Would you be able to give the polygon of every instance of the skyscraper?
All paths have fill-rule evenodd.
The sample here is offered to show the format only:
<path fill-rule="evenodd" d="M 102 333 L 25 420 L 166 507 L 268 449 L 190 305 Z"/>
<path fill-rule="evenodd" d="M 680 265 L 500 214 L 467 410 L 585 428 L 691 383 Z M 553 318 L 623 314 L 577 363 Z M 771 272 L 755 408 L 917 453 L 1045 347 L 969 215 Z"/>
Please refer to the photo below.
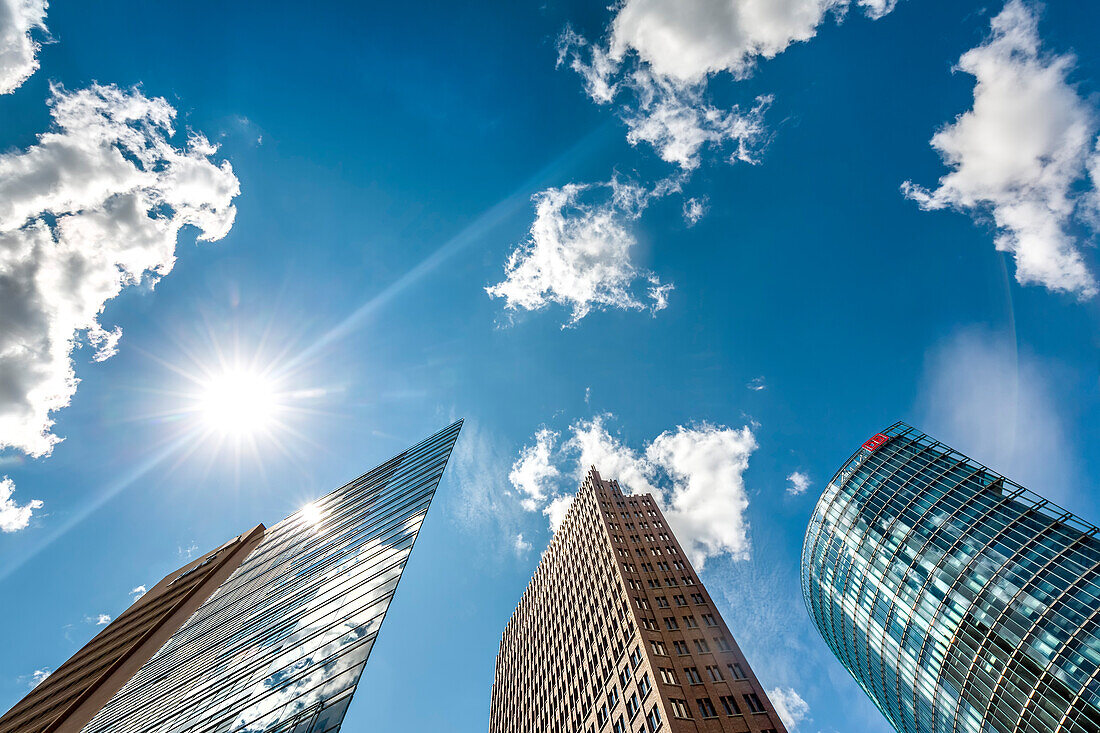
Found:
<path fill-rule="evenodd" d="M 622 733 L 747 731 L 773 733 L 786 730 L 666 522 L 660 509 L 650 494 L 624 495 L 615 481 L 604 481 L 593 467 L 584 480 L 561 527 L 556 531 L 504 632 L 497 659 L 490 714 L 490 733 Z"/>
<path fill-rule="evenodd" d="M 339 728 L 459 432 L 459 421 L 267 529 L 260 525 L 166 577 L 0 719 L 0 733 L 143 733 L 149 731 L 240 733 L 331 733 Z"/>
<path fill-rule="evenodd" d="M 810 614 L 829 646 L 894 727 L 903 733 L 1098 733 L 1100 727 L 1100 544 L 1096 528 L 1015 483 L 907 425 L 899 423 L 865 442 L 830 481 L 818 502 L 805 537 L 802 560 L 803 592 Z"/>

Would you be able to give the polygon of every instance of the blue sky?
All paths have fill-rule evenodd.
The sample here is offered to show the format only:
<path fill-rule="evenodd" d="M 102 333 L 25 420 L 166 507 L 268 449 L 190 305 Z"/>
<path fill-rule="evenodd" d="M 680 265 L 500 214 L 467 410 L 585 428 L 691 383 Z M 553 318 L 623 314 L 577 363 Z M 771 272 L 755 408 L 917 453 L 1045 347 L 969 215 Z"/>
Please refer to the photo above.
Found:
<path fill-rule="evenodd" d="M 37 671 L 53 669 L 130 603 L 131 592 L 260 521 L 269 524 L 461 416 L 468 421 L 346 722 L 346 730 L 485 730 L 498 637 L 550 536 L 549 520 L 576 485 L 578 464 L 599 461 L 603 474 L 660 494 L 703 567 L 702 576 L 766 688 L 780 691 L 798 731 L 887 731 L 887 726 L 812 629 L 797 586 L 801 537 L 820 488 L 863 439 L 898 419 L 905 419 L 1095 522 L 1099 519 L 1100 319 L 1095 293 L 1100 124 L 1100 6 L 1076 2 L 853 1 L 791 0 L 766 24 L 748 3 L 631 1 L 611 9 L 577 2 L 384 5 L 57 3 L 35 16 L 35 3 L 0 3 L 0 231 L 0 584 L 0 709 L 22 697 Z M 242 437 L 211 427 L 202 386 L 229 371 L 274 392 L 275 422 Z"/>

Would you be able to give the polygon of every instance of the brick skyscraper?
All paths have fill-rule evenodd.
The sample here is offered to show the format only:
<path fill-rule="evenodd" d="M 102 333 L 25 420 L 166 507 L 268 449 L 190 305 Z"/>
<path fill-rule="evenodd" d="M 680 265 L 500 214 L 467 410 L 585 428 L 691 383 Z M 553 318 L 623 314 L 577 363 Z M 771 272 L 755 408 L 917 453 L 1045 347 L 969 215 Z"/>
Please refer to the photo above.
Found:
<path fill-rule="evenodd" d="M 588 473 L 561 527 L 556 532 L 504 632 L 497 660 L 490 715 L 490 733 L 653 733 L 786 732 L 783 725 L 650 494 L 624 495 L 615 481 L 604 481 L 594 468 Z"/>

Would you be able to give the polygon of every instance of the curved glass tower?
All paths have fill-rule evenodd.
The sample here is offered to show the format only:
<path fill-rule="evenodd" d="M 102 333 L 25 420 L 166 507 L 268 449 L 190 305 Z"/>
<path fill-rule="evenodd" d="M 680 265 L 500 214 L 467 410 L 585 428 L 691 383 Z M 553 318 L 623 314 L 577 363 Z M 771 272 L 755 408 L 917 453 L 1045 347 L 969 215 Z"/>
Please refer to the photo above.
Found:
<path fill-rule="evenodd" d="M 898 423 L 864 443 L 831 480 L 818 502 L 805 537 L 802 558 L 802 591 L 812 618 L 828 645 L 895 728 L 903 733 L 1097 733 L 1100 728 L 1100 545 L 1095 527 L 911 427 Z"/>

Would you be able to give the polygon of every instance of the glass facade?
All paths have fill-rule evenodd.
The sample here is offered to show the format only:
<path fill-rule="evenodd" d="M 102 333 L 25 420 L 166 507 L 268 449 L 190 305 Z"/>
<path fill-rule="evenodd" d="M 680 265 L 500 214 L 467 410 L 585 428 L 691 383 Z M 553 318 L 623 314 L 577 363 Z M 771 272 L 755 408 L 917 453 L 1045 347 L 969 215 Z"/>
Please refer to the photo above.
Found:
<path fill-rule="evenodd" d="M 328 733 L 338 730 L 461 427 L 460 421 L 266 530 L 262 540 L 226 581 L 98 713 L 84 729 L 88 733 L 136 733 L 150 731 L 221 733 Z"/>
<path fill-rule="evenodd" d="M 828 645 L 895 728 L 904 733 L 1097 733 L 1100 729 L 1100 553 L 1097 528 L 909 426 L 899 423 L 868 441 L 844 465 L 822 493 L 807 530 L 802 553 L 802 589 L 811 617 Z"/>

